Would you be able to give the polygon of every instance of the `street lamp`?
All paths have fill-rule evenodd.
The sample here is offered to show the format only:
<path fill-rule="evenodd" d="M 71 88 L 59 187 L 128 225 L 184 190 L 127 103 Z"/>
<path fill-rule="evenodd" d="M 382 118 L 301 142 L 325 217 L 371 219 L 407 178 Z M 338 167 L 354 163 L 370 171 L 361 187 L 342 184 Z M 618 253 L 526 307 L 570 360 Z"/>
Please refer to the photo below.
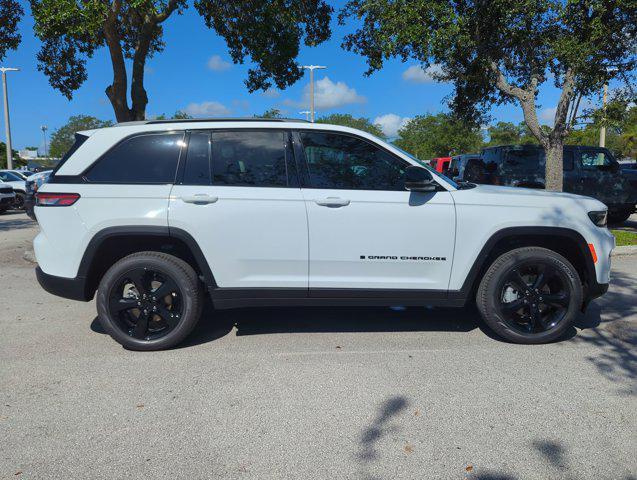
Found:
<path fill-rule="evenodd" d="M 20 71 L 16 68 L 0 67 L 0 72 L 2 72 L 2 77 L 4 100 L 4 117 L 5 121 L 6 141 L 7 163 L 7 169 L 13 169 L 12 156 L 11 134 L 10 131 L 10 122 L 8 102 L 8 94 L 6 76 L 6 72 L 11 71 Z"/>
<path fill-rule="evenodd" d="M 300 111 L 299 114 L 304 114 L 306 118 L 306 121 L 309 121 L 309 114 L 312 113 L 308 110 L 303 110 L 305 111 Z"/>
<path fill-rule="evenodd" d="M 49 128 L 45 125 L 44 125 L 40 127 L 42 132 L 43 132 L 44 144 L 44 157 L 47 158 L 48 156 L 47 145 L 47 141 L 46 132 L 48 129 Z"/>
<path fill-rule="evenodd" d="M 302 68 L 310 70 L 310 117 L 312 124 L 315 119 L 314 96 L 314 69 L 325 69 L 328 67 L 324 66 L 314 65 L 310 65 L 308 66 L 302 66 Z"/>

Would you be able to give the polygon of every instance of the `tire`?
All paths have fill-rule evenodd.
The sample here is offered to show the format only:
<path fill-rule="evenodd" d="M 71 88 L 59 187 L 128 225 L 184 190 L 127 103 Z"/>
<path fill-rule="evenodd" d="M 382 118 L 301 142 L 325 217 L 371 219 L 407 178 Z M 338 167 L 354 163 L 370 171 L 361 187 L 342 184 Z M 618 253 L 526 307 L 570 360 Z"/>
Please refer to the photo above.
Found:
<path fill-rule="evenodd" d="M 509 341 L 524 344 L 537 344 L 551 342 L 562 337 L 576 319 L 583 301 L 583 288 L 577 271 L 567 259 L 552 250 L 539 247 L 523 247 L 504 253 L 491 264 L 481 281 L 476 296 L 476 303 L 479 311 L 486 324 L 499 336 Z"/>
<path fill-rule="evenodd" d="M 624 223 L 632 215 L 632 211 L 616 211 L 618 212 L 608 213 L 608 225 L 618 225 Z"/>
<path fill-rule="evenodd" d="M 111 337 L 127 349 L 148 351 L 166 349 L 179 344 L 192 332 L 200 319 L 203 302 L 203 294 L 197 275 L 191 266 L 183 260 L 168 254 L 157 252 L 140 252 L 128 256 L 115 263 L 103 276 L 98 287 L 96 301 L 99 320 L 102 326 Z"/>
<path fill-rule="evenodd" d="M 16 196 L 14 202 L 13 208 L 17 210 L 22 210 L 24 209 L 25 195 L 24 193 L 16 192 Z"/>

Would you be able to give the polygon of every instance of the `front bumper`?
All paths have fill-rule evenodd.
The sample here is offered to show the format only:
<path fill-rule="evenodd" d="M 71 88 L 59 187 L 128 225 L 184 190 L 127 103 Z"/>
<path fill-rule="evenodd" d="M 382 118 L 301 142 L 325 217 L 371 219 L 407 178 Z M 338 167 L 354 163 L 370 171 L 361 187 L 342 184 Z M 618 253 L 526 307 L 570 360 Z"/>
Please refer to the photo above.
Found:
<path fill-rule="evenodd" d="M 54 295 L 74 300 L 85 301 L 90 301 L 93 295 L 88 292 L 86 279 L 82 277 L 69 278 L 50 275 L 42 271 L 41 267 L 36 267 L 36 276 L 39 283 L 44 290 Z"/>

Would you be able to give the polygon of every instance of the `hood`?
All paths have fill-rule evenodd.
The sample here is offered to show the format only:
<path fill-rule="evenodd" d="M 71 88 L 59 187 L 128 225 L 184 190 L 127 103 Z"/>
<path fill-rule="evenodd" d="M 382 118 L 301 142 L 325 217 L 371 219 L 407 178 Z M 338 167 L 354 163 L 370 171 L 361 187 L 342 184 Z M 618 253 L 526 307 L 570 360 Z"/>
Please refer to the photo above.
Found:
<path fill-rule="evenodd" d="M 563 192 L 553 192 L 540 189 L 532 189 L 516 187 L 510 187 L 487 185 L 477 185 L 475 188 L 453 191 L 454 201 L 458 204 L 477 204 L 497 206 L 549 208 L 574 208 L 590 211 L 607 209 L 602 202 L 590 197 Z"/>

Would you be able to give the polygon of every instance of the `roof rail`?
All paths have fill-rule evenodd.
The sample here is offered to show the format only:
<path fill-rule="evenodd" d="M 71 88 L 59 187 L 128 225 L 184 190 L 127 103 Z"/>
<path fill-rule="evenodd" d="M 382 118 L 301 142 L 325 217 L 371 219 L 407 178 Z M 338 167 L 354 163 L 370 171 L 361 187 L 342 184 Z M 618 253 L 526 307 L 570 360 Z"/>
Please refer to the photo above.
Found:
<path fill-rule="evenodd" d="M 227 122 L 231 121 L 244 122 L 298 122 L 307 123 L 307 121 L 302 119 L 276 118 L 245 117 L 233 118 L 225 118 L 217 117 L 215 118 L 203 118 L 181 119 L 155 120 L 147 120 L 143 122 L 146 124 L 157 124 L 180 123 L 205 122 Z"/>

